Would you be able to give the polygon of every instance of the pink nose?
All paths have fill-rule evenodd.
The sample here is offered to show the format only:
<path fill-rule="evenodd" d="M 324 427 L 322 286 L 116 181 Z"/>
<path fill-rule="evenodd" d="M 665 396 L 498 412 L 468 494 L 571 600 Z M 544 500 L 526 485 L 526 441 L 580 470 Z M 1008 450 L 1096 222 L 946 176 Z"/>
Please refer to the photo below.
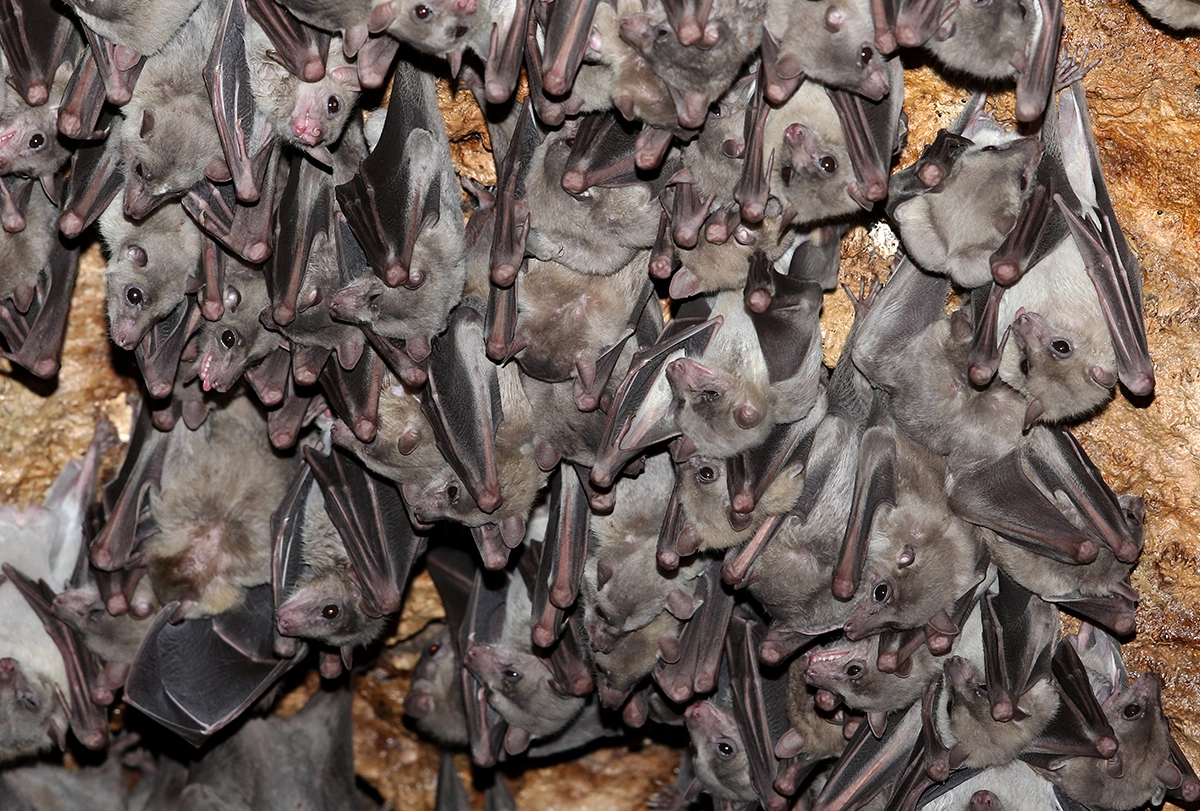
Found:
<path fill-rule="evenodd" d="M 460 11 L 466 14 L 473 13 L 476 9 L 476 0 L 456 0 L 456 8 Z"/>
<path fill-rule="evenodd" d="M 322 134 L 322 128 L 319 124 L 307 115 L 302 118 L 293 119 L 292 130 L 295 136 L 303 143 L 310 145 L 314 145 L 318 143 Z"/>

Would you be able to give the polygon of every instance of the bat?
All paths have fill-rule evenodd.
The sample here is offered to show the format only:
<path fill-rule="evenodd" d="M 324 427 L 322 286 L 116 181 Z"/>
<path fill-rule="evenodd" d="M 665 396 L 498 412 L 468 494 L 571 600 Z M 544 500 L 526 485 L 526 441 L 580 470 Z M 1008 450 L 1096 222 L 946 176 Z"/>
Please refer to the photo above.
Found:
<path fill-rule="evenodd" d="M 387 116 L 380 139 L 353 179 L 337 187 L 337 200 L 376 275 L 390 287 L 405 285 L 413 290 L 427 283 L 441 291 L 436 307 L 428 307 L 437 315 L 444 316 L 460 295 L 465 275 L 465 245 L 459 201 L 459 187 L 454 178 L 444 127 L 436 103 L 436 91 L 432 77 L 402 61 L 393 82 L 391 114 Z M 438 333 L 444 322 L 431 331 L 425 337 Z"/>
<path fill-rule="evenodd" d="M 0 9 L 0 43 L 6 75 L 11 76 L 11 83 L 25 103 L 33 107 L 44 105 L 54 96 L 54 85 L 63 86 L 56 77 L 60 65 L 74 62 L 76 53 L 81 43 L 78 34 L 65 16 L 43 4 L 13 0 Z M 4 106 L 12 102 L 6 96 L 1 102 Z M 4 121 L 9 119 L 7 107 Z"/>
<path fill-rule="evenodd" d="M 1154 19 L 1175 30 L 1188 30 L 1200 27 L 1200 17 L 1193 3 L 1188 0 L 1150 0 L 1140 3 L 1141 8 Z"/>
<path fill-rule="evenodd" d="M 68 64 L 63 64 L 50 77 L 52 83 L 48 88 L 49 97 L 54 102 L 31 106 L 22 95 L 14 93 L 5 96 L 0 112 L 0 174 L 24 176 L 39 179 L 48 196 L 54 196 L 56 184 L 54 178 L 64 167 L 71 155 L 67 142 L 59 136 L 57 129 L 57 110 L 71 72 Z"/>
<path fill-rule="evenodd" d="M 210 173 L 215 177 L 228 177 L 218 130 L 202 75 L 212 41 L 217 38 L 222 19 L 221 9 L 212 7 L 215 0 L 206 0 L 155 59 L 148 61 L 130 100 L 121 110 L 121 119 L 112 133 L 118 140 L 125 179 L 124 211 L 133 219 L 142 219 L 168 199 L 180 196 Z"/>
<path fill-rule="evenodd" d="M 279 336 L 266 330 L 259 320 L 259 315 L 268 304 L 267 288 L 261 272 L 240 262 L 234 257 L 229 256 L 215 243 L 208 241 L 205 251 L 205 264 L 211 262 L 225 265 L 222 285 L 213 285 L 206 282 L 205 297 L 221 305 L 220 318 L 202 320 L 196 340 L 199 355 L 198 374 L 203 389 L 227 392 L 239 381 L 247 368 L 257 363 L 279 347 Z"/>
<path fill-rule="evenodd" d="M 476 0 L 431 0 L 413 5 L 392 0 L 372 0 L 368 27 L 373 34 L 385 33 L 425 53 L 443 56 L 455 51 L 460 52 L 469 48 L 481 54 L 487 54 L 487 38 L 491 36 L 491 23 L 504 24 L 502 17 L 493 19 L 493 7 L 487 2 L 481 7 Z"/>
<path fill-rule="evenodd" d="M 726 677 L 716 695 L 710 699 L 690 704 L 684 714 L 693 752 L 693 767 L 696 778 L 703 790 L 715 799 L 747 804 L 759 800 L 752 777 L 751 750 L 746 741 L 746 732 L 740 726 L 734 710 L 735 699 L 731 685 L 733 677 L 728 666 L 723 671 Z"/>
<path fill-rule="evenodd" d="M 112 338 L 122 349 L 134 349 L 155 323 L 161 321 L 177 308 L 199 274 L 203 245 L 200 232 L 178 205 L 163 206 L 139 223 L 127 216 L 115 200 L 100 217 L 100 229 L 110 253 L 110 260 L 105 274 L 107 307 Z"/>
<path fill-rule="evenodd" d="M 341 50 L 342 41 L 332 42 L 329 35 L 302 22 L 280 4 L 263 0 L 248 0 L 247 11 L 269 43 L 263 54 L 283 66 L 296 77 L 306 82 L 317 83 L 324 79 L 330 48 Z M 248 50 L 247 59 L 254 59 Z M 263 41 L 255 40 L 261 45 Z"/>
<path fill-rule="evenodd" d="M 187 782 L 179 798 L 181 807 L 218 811 L 235 808 L 247 803 L 273 811 L 326 808 L 332 811 L 356 811 L 365 805 L 355 783 L 352 753 L 351 692 L 344 688 L 335 690 L 319 689 L 298 713 L 287 718 L 275 716 L 249 718 L 230 735 L 189 766 Z M 286 786 L 277 785 L 279 765 L 292 763 L 297 777 Z"/>
<path fill-rule="evenodd" d="M 138 57 L 158 54 L 175 39 L 186 34 L 181 32 L 185 25 L 198 12 L 204 14 L 217 0 L 186 0 L 170 3 L 160 3 L 144 0 L 127 3 L 120 0 L 101 0 L 97 3 L 83 0 L 67 0 L 72 10 L 82 23 L 99 37 L 116 45 L 123 61 L 137 61 Z"/>
<path fill-rule="evenodd" d="M 877 729 L 890 712 L 907 708 L 921 698 L 927 686 L 942 675 L 941 663 L 922 645 L 909 658 L 911 669 L 903 675 L 880 670 L 877 659 L 883 647 L 881 636 L 876 635 L 854 642 L 843 638 L 819 646 L 808 653 L 805 667 L 803 659 L 793 660 L 793 667 L 803 666 L 796 679 L 829 695 L 818 698 L 826 704 L 838 700 L 849 708 L 867 713 L 869 722 Z"/>
<path fill-rule="evenodd" d="M 766 80 L 766 96 L 774 104 L 781 104 L 789 92 L 791 83 L 810 79 L 826 86 L 856 92 L 876 102 L 888 94 L 890 87 L 888 72 L 882 65 L 884 56 L 875 43 L 876 32 L 870 3 L 865 0 L 840 0 L 836 2 L 821 2 L 795 6 L 768 2 L 764 19 L 763 58 Z"/>
<path fill-rule="evenodd" d="M 620 23 L 620 37 L 642 55 L 667 86 L 677 110 L 679 126 L 685 129 L 697 129 L 704 125 L 708 106 L 725 92 L 734 81 L 741 66 L 760 45 L 763 29 L 760 20 L 766 9 L 767 3 L 750 1 L 706 5 L 710 12 L 702 26 L 693 18 L 672 28 L 670 9 L 677 3 L 663 3 L 663 9 L 627 16 Z M 687 32 L 681 36 L 677 32 L 681 26 Z"/>
<path fill-rule="evenodd" d="M 0 671 L 0 758 L 5 763 L 48 750 L 53 743 L 64 749 L 69 728 L 84 745 L 98 750 L 107 743 L 107 723 L 102 712 L 91 701 L 90 690 L 99 666 L 76 633 L 49 613 L 48 601 L 73 578 L 83 539 L 82 526 L 86 505 L 94 497 L 101 453 L 107 440 L 102 426 L 96 433 L 83 461 L 71 461 L 55 480 L 42 504 L 22 512 L 7 504 L 0 508 L 0 520 L 5 525 L 3 558 L 5 580 L 0 583 L 0 596 L 7 620 L 2 631 Z"/>
<path fill-rule="evenodd" d="M 275 132 L 288 142 L 313 154 L 336 143 L 356 108 L 361 87 L 356 66 L 343 57 L 340 38 L 334 37 L 330 43 L 328 60 L 319 63 L 323 75 L 316 81 L 307 81 L 279 63 L 272 56 L 278 50 L 264 29 L 251 19 L 246 24 L 245 52 L 249 70 L 250 88 L 255 103 L 270 122 Z"/>

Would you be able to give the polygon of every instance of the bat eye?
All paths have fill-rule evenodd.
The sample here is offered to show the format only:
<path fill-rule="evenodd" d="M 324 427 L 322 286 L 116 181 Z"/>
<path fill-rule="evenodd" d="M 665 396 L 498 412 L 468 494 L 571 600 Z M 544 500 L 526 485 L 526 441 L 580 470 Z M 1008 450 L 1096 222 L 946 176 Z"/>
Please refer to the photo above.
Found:
<path fill-rule="evenodd" d="M 427 649 L 427 653 L 430 657 L 436 654 L 440 648 L 439 644 L 434 643 L 430 645 Z"/>
<path fill-rule="evenodd" d="M 1021 360 L 1019 364 L 1019 368 L 1022 375 L 1027 377 L 1029 375 L 1031 366 L 1029 359 L 1027 356 L 1021 358 Z"/>
<path fill-rule="evenodd" d="M 425 20 L 431 17 L 433 13 L 432 9 L 428 5 L 421 4 L 414 7 L 413 14 L 420 20 Z"/>
<path fill-rule="evenodd" d="M 452 484 L 447 487 L 446 492 L 447 497 L 451 504 L 457 504 L 459 497 L 459 489 L 456 485 Z"/>
<path fill-rule="evenodd" d="M 826 155 L 819 160 L 818 164 L 822 172 L 826 174 L 831 175 L 835 173 L 837 169 L 837 159 L 830 155 Z"/>
<path fill-rule="evenodd" d="M 705 465 L 697 470 L 696 479 L 702 483 L 711 483 L 717 479 L 717 471 L 711 466 Z"/>
<path fill-rule="evenodd" d="M 460 25 L 455 30 L 454 35 L 455 39 L 461 38 L 467 34 L 469 30 L 468 26 Z"/>
<path fill-rule="evenodd" d="M 865 65 L 869 63 L 874 56 L 874 52 L 872 48 L 864 45 L 860 52 L 860 64 Z"/>
<path fill-rule="evenodd" d="M 852 663 L 847 667 L 845 672 L 848 677 L 852 679 L 855 679 L 862 675 L 864 669 L 859 663 Z"/>
<path fill-rule="evenodd" d="M 668 25 L 659 25 L 656 30 L 656 40 L 660 42 L 665 41 L 669 34 L 671 29 Z"/>
<path fill-rule="evenodd" d="M 872 596 L 876 603 L 883 603 L 887 601 L 890 594 L 890 589 L 887 583 L 880 583 L 874 588 Z"/>
<path fill-rule="evenodd" d="M 220 341 L 226 349 L 232 349 L 236 343 L 236 335 L 232 330 L 227 329 L 221 333 Z"/>
<path fill-rule="evenodd" d="M 727 741 L 720 741 L 716 746 L 716 750 L 719 757 L 723 760 L 727 760 L 733 757 L 736 751 L 735 747 Z"/>
<path fill-rule="evenodd" d="M 36 150 L 41 148 L 46 142 L 45 136 L 41 133 L 35 133 L 30 138 L 28 142 L 29 148 Z"/>
<path fill-rule="evenodd" d="M 502 671 L 501 675 L 503 680 L 509 685 L 513 685 L 519 682 L 522 677 L 521 673 L 511 667 Z"/>
<path fill-rule="evenodd" d="M 336 619 L 340 614 L 340 608 L 335 604 L 327 604 L 322 610 L 322 615 L 327 619 Z"/>
<path fill-rule="evenodd" d="M 1134 719 L 1142 715 L 1142 706 L 1135 702 L 1125 706 L 1122 711 L 1123 716 L 1127 719 Z"/>
<path fill-rule="evenodd" d="M 331 115 L 337 115 L 341 107 L 341 101 L 335 96 L 330 96 L 327 101 L 327 112 Z"/>
<path fill-rule="evenodd" d="M 144 300 L 144 294 L 141 289 L 134 287 L 127 288 L 126 296 L 128 303 L 134 306 L 140 306 Z"/>
<path fill-rule="evenodd" d="M 793 174 L 793 170 L 791 166 L 785 166 L 781 168 L 781 179 L 784 184 L 790 184 Z"/>
<path fill-rule="evenodd" d="M 981 148 L 981 152 L 995 152 L 1000 151 L 996 145 L 988 145 Z"/>
<path fill-rule="evenodd" d="M 607 611 L 602 607 L 604 606 L 597 605 L 595 611 L 598 617 L 603 620 L 607 622 L 609 619 L 609 615 Z"/>
<path fill-rule="evenodd" d="M 1067 340 L 1059 338 L 1051 341 L 1050 346 L 1051 350 L 1057 355 L 1061 357 L 1066 357 L 1070 355 L 1072 350 L 1071 344 Z"/>
<path fill-rule="evenodd" d="M 714 402 L 720 398 L 720 392 L 712 389 L 707 389 L 700 392 L 700 398 L 703 402 L 708 403 Z"/>
<path fill-rule="evenodd" d="M 36 711 L 38 708 L 38 702 L 36 697 L 34 694 L 27 692 L 18 692 L 17 697 L 18 702 L 28 711 Z"/>

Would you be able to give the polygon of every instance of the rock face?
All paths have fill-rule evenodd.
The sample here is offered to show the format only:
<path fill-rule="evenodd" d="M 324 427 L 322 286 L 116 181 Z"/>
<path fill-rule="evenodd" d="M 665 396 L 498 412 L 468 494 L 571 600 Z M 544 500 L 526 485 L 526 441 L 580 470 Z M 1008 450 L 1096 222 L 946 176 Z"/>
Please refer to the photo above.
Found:
<path fill-rule="evenodd" d="M 1142 495 L 1147 506 L 1145 551 L 1133 580 L 1141 595 L 1137 637 L 1123 649 L 1131 673 L 1154 671 L 1164 675 L 1163 703 L 1180 744 L 1193 763 L 1200 764 L 1200 454 L 1200 296 L 1195 248 L 1200 231 L 1200 41 L 1166 33 L 1125 0 L 1067 0 L 1064 48 L 1100 61 L 1085 80 L 1090 111 L 1108 184 L 1124 231 L 1143 266 L 1146 325 L 1157 374 L 1157 393 L 1151 402 L 1133 404 L 1122 396 L 1075 432 L 1114 490 Z M 134 389 L 132 357 L 110 346 L 104 317 L 103 257 L 94 245 L 81 260 L 61 372 L 53 385 L 0 365 L 0 501 L 22 507 L 38 501 L 66 460 L 82 456 L 98 414 L 106 413 L 126 437 L 130 417 L 123 395 Z M 360 681 L 355 710 L 357 771 L 397 808 L 416 809 L 433 806 L 438 755 L 402 724 L 402 701 L 417 654 L 402 643 L 440 612 L 428 578 L 419 578 L 412 588 L 397 642 Z M 643 807 L 657 780 L 669 781 L 679 755 L 664 746 L 648 745 L 637 749 L 602 750 L 577 761 L 508 775 L 521 808 L 633 809 Z M 939 128 L 951 122 L 968 93 L 946 82 L 929 65 L 911 66 L 905 76 L 909 137 L 902 164 L 910 163 Z M 440 98 L 450 127 L 452 151 L 463 173 L 483 183 L 495 183 L 481 116 L 466 93 L 452 94 L 443 86 Z M 864 280 L 887 275 L 896 242 L 886 227 L 853 228 L 843 243 L 843 282 L 855 288 Z M 838 292 L 827 297 L 823 319 L 827 361 L 836 358 L 853 316 L 847 298 Z M 993 98 L 1000 120 L 1012 120 L 1010 92 Z"/>

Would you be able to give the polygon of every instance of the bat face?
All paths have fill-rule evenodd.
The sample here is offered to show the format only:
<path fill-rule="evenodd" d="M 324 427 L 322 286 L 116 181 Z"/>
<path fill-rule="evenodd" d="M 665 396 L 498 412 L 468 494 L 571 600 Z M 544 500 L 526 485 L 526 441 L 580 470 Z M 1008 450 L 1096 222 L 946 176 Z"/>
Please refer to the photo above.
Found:
<path fill-rule="evenodd" d="M 769 4 L 765 24 L 779 42 L 779 60 L 776 70 L 781 77 L 792 78 L 801 73 L 827 86 L 850 90 L 877 101 L 889 93 L 889 81 L 874 41 L 875 31 L 868 2 L 860 0 L 831 0 L 826 2 L 784 5 Z"/>
<path fill-rule="evenodd" d="M 300 582 L 297 588 L 276 611 L 276 626 L 281 634 L 318 640 L 332 646 L 360 644 L 365 639 L 373 640 L 381 634 L 386 624 L 386 618 L 373 618 L 363 613 L 359 605 L 361 594 L 344 572 L 330 571 L 320 573 Z"/>
<path fill-rule="evenodd" d="M 476 0 L 384 0 L 375 2 L 370 14 L 373 32 L 385 29 L 390 35 L 427 53 L 443 55 L 462 46 L 474 23 L 477 6 Z"/>
<path fill-rule="evenodd" d="M 71 153 L 56 131 L 58 106 L 47 104 L 36 107 L 28 107 L 17 93 L 5 97 L 0 129 L 0 174 L 8 175 L 13 174 L 34 177 L 40 177 L 53 174 L 66 163 Z"/>
<path fill-rule="evenodd" d="M 55 686 L 51 680 L 37 673 L 27 674 L 20 662 L 10 657 L 0 658 L 0 763 L 45 750 L 51 742 L 47 732 L 53 724 L 59 724 L 61 729 L 66 730 L 66 719 L 55 698 Z"/>
<path fill-rule="evenodd" d="M 920 698 L 926 686 L 941 673 L 939 662 L 922 646 L 911 656 L 912 670 L 904 678 L 878 670 L 879 636 L 874 636 L 856 642 L 838 640 L 810 653 L 804 675 L 807 684 L 837 694 L 849 708 L 873 712 L 885 712 L 909 706 Z"/>
<path fill-rule="evenodd" d="M 538 736 L 550 735 L 560 730 L 581 711 L 585 702 L 584 698 L 559 696 L 550 685 L 553 675 L 537 656 L 505 645 L 471 645 L 463 657 L 463 664 L 486 688 L 489 702 L 508 722 Z"/>
<path fill-rule="evenodd" d="M 726 456 L 760 443 L 772 426 L 765 418 L 773 403 L 769 388 L 756 385 L 737 370 L 715 368 L 685 357 L 668 363 L 666 374 L 676 398 L 676 423 L 687 437 L 695 442 L 697 447 L 717 456 Z"/>
<path fill-rule="evenodd" d="M 452 634 L 448 628 L 443 628 L 426 647 L 413 671 L 413 678 L 409 692 L 405 696 L 404 713 L 414 719 L 414 724 L 419 731 L 440 742 L 450 745 L 465 746 L 468 742 L 468 725 L 460 680 L 462 664 L 454 649 Z"/>
<path fill-rule="evenodd" d="M 131 104 L 127 111 L 128 117 L 121 127 L 121 153 L 126 183 L 125 209 L 132 216 L 139 220 L 167 199 L 181 195 L 205 177 L 205 171 L 213 160 L 223 155 L 207 97 L 193 93 L 181 93 L 160 104 L 142 107 Z"/>
<path fill-rule="evenodd" d="M 227 392 L 239 380 L 247 367 L 265 357 L 279 345 L 278 337 L 266 331 L 257 317 L 269 303 L 265 282 L 257 272 L 234 273 L 227 271 L 222 317 L 216 321 L 204 322 L 197 340 L 200 360 L 198 371 L 203 389 Z"/>
<path fill-rule="evenodd" d="M 720 799 L 747 801 L 755 799 L 757 795 L 750 781 L 750 766 L 744 741 L 732 713 L 717 706 L 711 702 L 694 702 L 685 712 L 685 720 L 695 754 L 694 766 L 697 776 L 711 795 Z"/>
<path fill-rule="evenodd" d="M 1021 3 L 1011 0 L 1001 2 L 963 4 L 953 13 L 954 33 L 943 41 L 933 37 L 924 46 L 947 65 L 983 78 L 1002 79 L 1011 77 L 1016 73 L 1010 61 L 1014 54 L 1024 53 L 1036 32 L 1036 15 L 1027 15 Z"/>
<path fill-rule="evenodd" d="M 743 541 L 753 533 L 755 522 L 751 520 L 751 526 L 739 532 L 730 527 L 727 511 L 729 500 L 725 462 L 721 460 L 698 455 L 694 455 L 677 466 L 678 493 L 684 514 L 701 541 L 700 549 L 718 549 L 727 548 Z"/>

